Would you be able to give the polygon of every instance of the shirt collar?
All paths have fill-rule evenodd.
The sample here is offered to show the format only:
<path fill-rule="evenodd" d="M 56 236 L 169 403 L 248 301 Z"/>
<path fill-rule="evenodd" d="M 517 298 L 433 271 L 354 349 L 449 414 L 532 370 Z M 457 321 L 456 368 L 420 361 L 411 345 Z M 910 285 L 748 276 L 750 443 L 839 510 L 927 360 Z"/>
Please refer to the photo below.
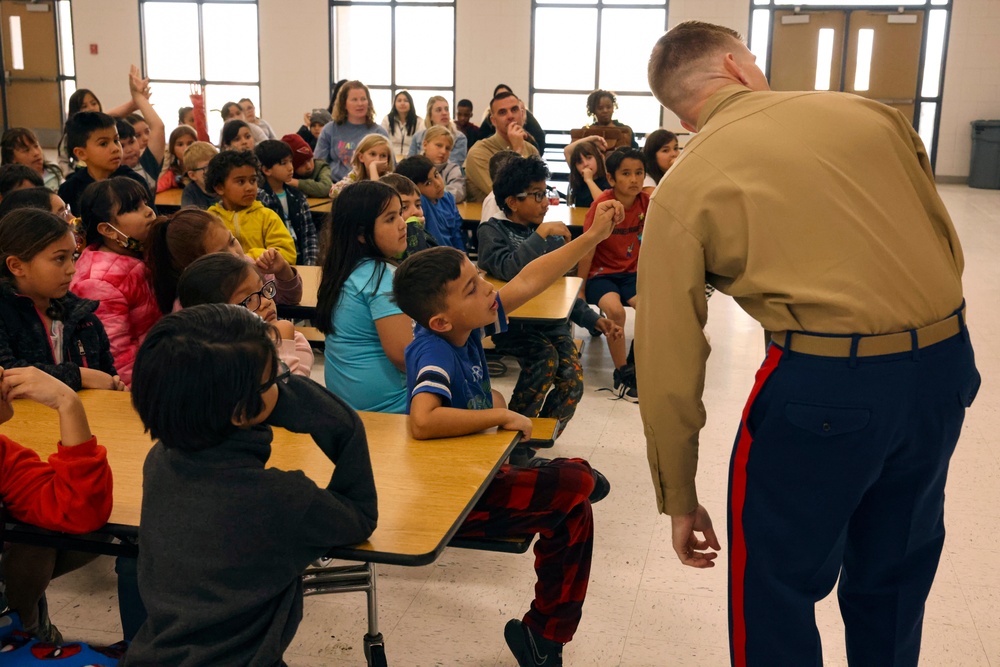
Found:
<path fill-rule="evenodd" d="M 752 92 L 749 88 L 740 84 L 733 84 L 724 86 L 711 95 L 703 106 L 698 118 L 696 128 L 699 133 L 715 113 L 722 108 L 726 106 L 736 97 L 740 95 Z"/>

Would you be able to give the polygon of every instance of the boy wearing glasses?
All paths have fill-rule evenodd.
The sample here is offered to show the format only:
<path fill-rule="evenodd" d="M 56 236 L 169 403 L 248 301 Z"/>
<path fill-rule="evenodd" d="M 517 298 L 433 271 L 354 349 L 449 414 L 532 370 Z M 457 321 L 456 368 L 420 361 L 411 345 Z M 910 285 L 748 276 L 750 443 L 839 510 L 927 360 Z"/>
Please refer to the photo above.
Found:
<path fill-rule="evenodd" d="M 192 206 L 205 210 L 219 201 L 219 196 L 207 189 L 205 183 L 205 173 L 209 162 L 219 151 L 209 143 L 200 141 L 192 143 L 183 153 L 183 166 L 190 181 L 182 192 L 181 207 Z"/>
<path fill-rule="evenodd" d="M 396 165 L 395 173 L 405 176 L 415 183 L 420 192 L 422 209 L 425 219 L 425 228 L 440 245 L 453 247 L 466 253 L 466 246 L 462 228 L 462 217 L 457 208 L 453 195 L 445 190 L 445 182 L 433 163 L 425 155 L 407 157 Z"/>
<path fill-rule="evenodd" d="M 636 276 L 644 222 L 649 203 L 649 195 L 642 191 L 645 174 L 645 157 L 639 149 L 623 147 L 614 151 L 606 158 L 607 178 L 612 187 L 595 199 L 588 212 L 584 225 L 585 232 L 593 224 L 595 215 L 601 202 L 616 200 L 625 208 L 625 220 L 611 235 L 580 261 L 577 275 L 585 280 L 580 292 L 588 303 L 595 305 L 620 327 L 624 327 L 626 319 L 625 305 L 636 308 Z M 607 342 L 615 369 L 613 375 L 614 390 L 621 397 L 638 403 L 638 395 L 634 362 L 626 351 L 624 336 L 613 338 L 608 335 Z"/>
<path fill-rule="evenodd" d="M 478 266 L 493 276 L 509 282 L 531 261 L 568 243 L 572 239 L 568 228 L 563 222 L 542 222 L 550 203 L 545 189 L 549 171 L 541 158 L 512 156 L 497 173 L 492 192 L 507 218 L 492 218 L 478 226 Z M 526 416 L 556 418 L 560 424 L 555 433 L 559 434 L 572 417 L 583 394 L 583 372 L 569 323 L 548 324 L 511 322 L 506 332 L 494 334 L 493 341 L 499 353 L 517 358 L 521 371 L 509 403 L 509 409 Z M 601 317 L 578 298 L 570 317 L 573 322 L 587 329 L 598 329 L 610 338 L 622 339 L 622 328 L 608 319 Z"/>

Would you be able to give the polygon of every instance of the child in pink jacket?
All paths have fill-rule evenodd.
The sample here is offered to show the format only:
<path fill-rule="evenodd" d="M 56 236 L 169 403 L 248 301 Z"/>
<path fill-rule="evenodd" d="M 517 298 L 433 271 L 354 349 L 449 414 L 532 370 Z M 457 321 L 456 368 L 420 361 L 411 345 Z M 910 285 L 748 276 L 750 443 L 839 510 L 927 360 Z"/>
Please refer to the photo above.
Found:
<path fill-rule="evenodd" d="M 144 245 L 156 215 L 148 202 L 149 192 L 133 179 L 116 177 L 89 185 L 80 199 L 80 208 L 87 246 L 78 259 L 70 287 L 73 294 L 99 302 L 96 313 L 107 333 L 116 368 L 124 385 L 131 386 L 132 368 L 137 351 L 146 334 L 161 316 L 149 279 L 148 270 L 143 260 Z"/>

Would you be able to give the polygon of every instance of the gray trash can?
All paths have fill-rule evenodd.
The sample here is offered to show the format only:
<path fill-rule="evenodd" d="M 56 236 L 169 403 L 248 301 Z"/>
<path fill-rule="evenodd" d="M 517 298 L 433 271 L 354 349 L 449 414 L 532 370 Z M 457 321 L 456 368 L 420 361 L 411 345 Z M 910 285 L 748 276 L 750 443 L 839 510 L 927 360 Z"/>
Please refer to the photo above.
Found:
<path fill-rule="evenodd" d="M 972 122 L 972 149 L 968 185 L 975 188 L 1000 189 L 1000 120 L 978 120 Z"/>

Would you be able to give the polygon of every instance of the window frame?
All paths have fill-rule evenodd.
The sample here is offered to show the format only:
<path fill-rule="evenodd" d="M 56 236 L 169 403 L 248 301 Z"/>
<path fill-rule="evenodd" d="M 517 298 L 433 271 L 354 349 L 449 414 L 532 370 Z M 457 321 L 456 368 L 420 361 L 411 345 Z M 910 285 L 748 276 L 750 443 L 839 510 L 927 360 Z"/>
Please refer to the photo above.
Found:
<path fill-rule="evenodd" d="M 604 0 L 596 0 L 590 3 L 561 2 L 557 3 L 540 0 L 532 0 L 531 7 L 529 76 L 529 108 L 534 108 L 534 98 L 536 94 L 555 94 L 587 95 L 600 87 L 601 52 L 603 13 L 604 9 L 664 9 L 664 21 L 663 32 L 666 32 L 669 24 L 669 10 L 670 0 L 663 0 L 658 4 L 640 3 L 609 3 Z M 555 9 L 597 9 L 595 56 L 594 87 L 587 91 L 567 89 L 536 88 L 534 72 L 535 56 L 535 36 L 536 12 L 538 8 Z M 653 98 L 652 92 L 648 88 L 644 91 L 622 90 L 613 90 L 617 98 L 641 97 L 646 96 Z M 546 129 L 546 134 L 563 134 L 568 135 L 571 128 Z M 660 105 L 657 127 L 662 127 L 664 120 L 664 108 Z M 643 139 L 647 133 L 634 130 L 636 139 Z"/>
<path fill-rule="evenodd" d="M 139 31 L 141 69 L 143 76 L 147 76 L 147 59 L 145 29 L 143 5 L 150 3 L 196 4 L 198 11 L 199 61 L 199 79 L 170 79 L 162 78 L 150 79 L 151 85 L 156 83 L 177 84 L 199 84 L 203 89 L 207 86 L 219 85 L 257 87 L 258 93 L 257 107 L 260 108 L 261 76 L 260 21 L 260 5 L 259 0 L 138 0 L 140 30 Z M 256 81 L 237 81 L 209 80 L 205 78 L 205 37 L 203 19 L 203 6 L 206 4 L 254 5 L 257 10 L 257 41 L 256 45 L 258 58 L 257 77 Z"/>
<path fill-rule="evenodd" d="M 917 85 L 914 94 L 914 116 L 910 120 L 915 130 L 919 133 L 922 104 L 935 103 L 932 146 L 927 146 L 932 169 L 935 169 L 940 132 L 944 87 L 952 14 L 953 0 L 932 4 L 932 0 L 924 0 L 922 4 L 900 5 L 905 12 L 919 12 L 923 13 L 922 36 L 919 58 Z M 774 12 L 792 10 L 798 8 L 810 11 L 845 11 L 849 26 L 851 14 L 855 11 L 865 11 L 886 12 L 895 9 L 896 5 L 863 4 L 847 5 L 834 3 L 789 5 L 777 4 L 775 0 L 749 0 L 749 10 L 747 44 L 752 42 L 755 11 L 764 10 L 768 12 L 767 60 L 764 73 L 770 82 L 771 59 L 773 36 Z M 932 10 L 945 10 L 944 34 L 936 97 L 922 95 L 930 18 Z M 842 38 L 845 55 L 850 34 L 845 30 Z M 841 64 L 841 80 L 843 81 L 847 60 L 846 56 Z"/>
<path fill-rule="evenodd" d="M 337 58 L 337 29 L 334 10 L 338 7 L 388 7 L 390 11 L 390 80 L 388 84 L 362 81 L 369 90 L 388 90 L 392 101 L 400 91 L 431 91 L 436 92 L 450 90 L 452 99 L 452 114 L 458 101 L 456 97 L 457 63 L 457 27 L 453 41 L 452 66 L 452 84 L 448 86 L 413 86 L 399 85 L 396 79 L 396 8 L 401 7 L 411 8 L 432 7 L 452 8 L 453 26 L 457 26 L 457 0 L 406 1 L 401 0 L 329 0 L 328 10 L 331 41 L 330 57 L 330 91 L 332 92 L 335 83 L 345 77 L 339 76 Z M 423 118 L 422 109 L 415 109 L 419 118 Z"/>

